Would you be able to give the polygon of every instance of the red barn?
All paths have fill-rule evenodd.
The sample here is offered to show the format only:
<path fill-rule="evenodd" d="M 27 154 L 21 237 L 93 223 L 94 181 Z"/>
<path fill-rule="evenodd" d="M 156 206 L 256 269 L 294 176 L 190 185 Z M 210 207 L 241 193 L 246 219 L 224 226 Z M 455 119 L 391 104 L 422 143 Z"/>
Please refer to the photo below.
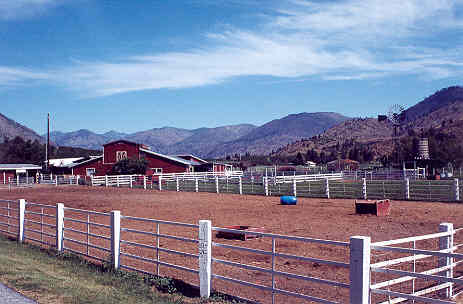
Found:
<path fill-rule="evenodd" d="M 166 155 L 152 151 L 149 147 L 145 145 L 124 140 L 119 140 L 108 143 L 103 146 L 103 155 L 87 159 L 69 166 L 71 168 L 74 175 L 86 176 L 95 175 L 105 175 L 109 174 L 116 163 L 123 159 L 145 159 L 148 163 L 148 168 L 146 174 L 149 175 L 156 173 L 173 173 L 209 171 L 209 167 L 215 168 L 215 166 L 200 158 L 192 155 L 184 155 L 174 156 Z M 218 167 L 216 169 L 222 169 Z"/>

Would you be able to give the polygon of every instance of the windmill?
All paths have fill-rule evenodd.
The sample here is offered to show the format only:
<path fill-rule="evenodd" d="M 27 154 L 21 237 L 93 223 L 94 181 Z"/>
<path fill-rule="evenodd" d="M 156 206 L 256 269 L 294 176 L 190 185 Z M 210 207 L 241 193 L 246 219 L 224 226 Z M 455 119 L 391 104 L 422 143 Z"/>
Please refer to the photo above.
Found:
<path fill-rule="evenodd" d="M 394 130 L 393 137 L 393 138 L 395 149 L 397 153 L 396 157 L 396 161 L 399 162 L 399 147 L 399 137 L 398 130 L 402 124 L 405 120 L 405 107 L 401 105 L 397 104 L 395 104 L 390 107 L 388 111 L 388 115 L 387 115 L 389 120 L 393 125 Z"/>

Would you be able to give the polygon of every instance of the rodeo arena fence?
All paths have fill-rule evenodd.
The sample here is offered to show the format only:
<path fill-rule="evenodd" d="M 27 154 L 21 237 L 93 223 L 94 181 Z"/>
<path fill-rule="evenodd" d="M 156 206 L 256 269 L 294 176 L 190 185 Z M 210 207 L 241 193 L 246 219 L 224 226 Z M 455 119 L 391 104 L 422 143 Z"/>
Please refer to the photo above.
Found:
<path fill-rule="evenodd" d="M 421 175 L 413 173 L 405 174 L 403 179 L 387 179 L 379 180 L 375 178 L 373 174 L 359 173 L 355 174 L 357 178 L 353 178 L 352 172 L 348 173 L 314 174 L 302 175 L 268 176 L 258 176 L 244 175 L 242 171 L 232 171 L 230 172 L 193 173 L 162 174 L 149 176 L 138 175 L 92 176 L 91 181 L 91 186 L 124 187 L 177 191 L 245 194 L 270 196 L 291 195 L 299 197 L 330 198 L 388 199 L 427 201 L 461 201 L 463 189 L 458 179 L 440 180 L 429 180 L 421 179 Z"/>
<path fill-rule="evenodd" d="M 436 227 L 437 233 L 371 243 L 370 236 L 351 236 L 348 241 L 337 241 L 242 230 L 214 227 L 210 220 L 201 220 L 196 224 L 175 222 L 122 215 L 120 211 L 100 212 L 65 207 L 62 203 L 51 205 L 28 202 L 21 200 L 0 200 L 0 232 L 18 240 L 78 255 L 95 262 L 107 263 L 116 269 L 123 269 L 149 275 L 176 277 L 198 287 L 201 297 L 210 298 L 212 288 L 243 300 L 238 293 L 245 288 L 254 289 L 252 303 L 350 303 L 354 304 L 411 302 L 445 304 L 453 302 L 463 288 L 462 250 L 463 245 L 462 228 L 455 229 L 451 223 L 443 223 Z M 218 239 L 217 234 L 240 234 L 246 237 L 260 237 L 259 241 L 238 245 L 234 242 Z M 304 254 L 297 254 L 290 249 L 303 248 Z M 336 259 L 329 258 L 333 252 L 337 252 Z"/>

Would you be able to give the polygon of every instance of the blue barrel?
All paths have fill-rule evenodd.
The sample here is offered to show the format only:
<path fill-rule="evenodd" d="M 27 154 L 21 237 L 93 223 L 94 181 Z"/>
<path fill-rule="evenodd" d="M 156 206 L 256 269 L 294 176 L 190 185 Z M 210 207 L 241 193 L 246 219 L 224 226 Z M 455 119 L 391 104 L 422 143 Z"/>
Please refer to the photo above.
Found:
<path fill-rule="evenodd" d="M 280 203 L 283 205 L 296 205 L 297 203 L 297 198 L 294 196 L 281 196 L 280 199 Z"/>

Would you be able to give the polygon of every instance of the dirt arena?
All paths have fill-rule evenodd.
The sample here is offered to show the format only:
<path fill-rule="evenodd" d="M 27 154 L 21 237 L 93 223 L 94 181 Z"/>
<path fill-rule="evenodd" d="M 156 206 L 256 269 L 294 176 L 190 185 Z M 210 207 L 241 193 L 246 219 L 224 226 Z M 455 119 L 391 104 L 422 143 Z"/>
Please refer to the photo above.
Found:
<path fill-rule="evenodd" d="M 61 201 L 67 207 L 105 212 L 120 210 L 122 215 L 196 224 L 203 219 L 211 220 L 213 226 L 220 227 L 232 225 L 241 225 L 261 227 L 272 233 L 349 242 L 349 236 L 357 235 L 370 236 L 373 242 L 437 232 L 439 223 L 446 222 L 454 223 L 456 228 L 463 226 L 463 204 L 419 202 L 393 201 L 391 216 L 355 215 L 353 200 L 310 198 L 298 198 L 298 204 L 294 206 L 279 205 L 279 197 L 252 196 L 229 194 L 200 193 L 146 190 L 122 188 L 96 188 L 81 186 L 38 186 L 31 189 L 0 190 L 0 199 L 16 199 L 23 198 L 31 202 L 53 205 Z M 275 270 L 348 283 L 348 269 L 289 259 L 277 258 L 275 262 Z M 277 241 L 276 248 L 278 252 L 325 259 L 344 262 L 348 262 L 348 248 L 287 241 Z M 344 303 L 348 301 L 348 290 L 344 288 L 312 283 L 276 275 L 276 287 Z M 213 258 L 243 263 L 253 266 L 271 269 L 271 256 L 266 256 L 214 247 Z M 271 276 L 264 273 L 213 263 L 213 273 L 271 286 Z M 271 293 L 213 279 L 213 287 L 220 291 L 263 302 L 271 302 Z M 271 240 L 262 238 L 245 241 L 217 239 L 214 235 L 214 242 L 265 250 L 272 250 Z M 171 240 L 161 240 L 161 245 L 170 249 L 193 253 L 197 253 L 197 245 Z M 162 257 L 172 263 L 196 269 L 198 260 L 174 256 L 163 252 Z M 196 275 L 187 272 L 171 270 L 161 266 L 161 274 L 177 277 L 197 285 Z M 164 233 L 197 239 L 197 230 L 173 227 L 162 227 Z M 152 237 L 133 235 L 129 237 L 127 232 L 124 237 L 141 244 L 155 244 Z M 134 229 L 144 225 L 143 230 L 155 232 L 156 226 L 127 221 L 127 226 Z M 132 261 L 130 265 L 154 273 L 156 268 L 146 263 Z M 297 303 L 308 302 L 301 299 L 276 296 L 277 303 Z M 126 246 L 126 252 L 141 254 L 153 258 L 153 253 Z M 423 242 L 422 246 L 436 246 L 436 244 Z M 427 265 L 418 263 L 418 267 Z"/>

